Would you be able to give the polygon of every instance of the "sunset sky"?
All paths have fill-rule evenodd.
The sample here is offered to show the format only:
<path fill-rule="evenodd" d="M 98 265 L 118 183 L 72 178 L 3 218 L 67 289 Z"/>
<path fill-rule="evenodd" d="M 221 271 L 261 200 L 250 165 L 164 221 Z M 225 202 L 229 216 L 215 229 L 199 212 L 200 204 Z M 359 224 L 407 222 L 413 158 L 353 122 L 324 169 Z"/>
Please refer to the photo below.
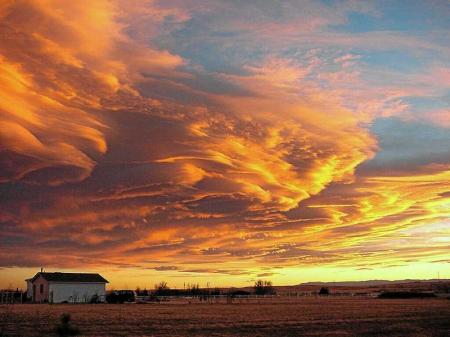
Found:
<path fill-rule="evenodd" d="M 449 0 L 412 1 L 301 0 L 293 1 L 173 0 L 155 1 L 107 0 L 0 0 L 0 287 L 25 287 L 24 279 L 35 274 L 42 266 L 48 271 L 99 271 L 115 288 L 150 287 L 163 279 L 173 288 L 187 282 L 213 286 L 250 285 L 259 277 L 283 285 L 312 281 L 423 278 L 450 278 L 450 8 Z"/>

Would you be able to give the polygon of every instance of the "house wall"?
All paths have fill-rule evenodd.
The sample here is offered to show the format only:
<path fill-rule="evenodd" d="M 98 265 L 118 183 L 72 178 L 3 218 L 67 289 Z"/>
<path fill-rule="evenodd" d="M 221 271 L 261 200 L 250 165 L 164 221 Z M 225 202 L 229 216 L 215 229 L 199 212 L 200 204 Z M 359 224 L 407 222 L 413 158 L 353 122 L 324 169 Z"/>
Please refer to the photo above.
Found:
<path fill-rule="evenodd" d="M 33 285 L 31 281 L 28 279 L 26 280 L 27 284 L 27 299 L 32 299 L 33 294 L 32 285 Z"/>
<path fill-rule="evenodd" d="M 67 283 L 69 282 L 60 283 L 50 282 L 49 289 L 49 300 L 54 303 L 60 303 L 66 301 L 70 303 L 82 303 L 89 302 L 94 295 L 99 296 L 99 301 L 105 301 L 105 283 Z"/>
<path fill-rule="evenodd" d="M 42 276 L 38 276 L 34 281 L 32 285 L 32 289 L 31 291 L 33 296 L 32 297 L 33 302 L 41 303 L 42 302 L 48 302 L 49 286 L 48 281 L 43 278 Z M 35 286 L 35 292 L 33 292 L 33 286 Z M 40 291 L 41 287 L 42 284 L 42 292 Z"/>

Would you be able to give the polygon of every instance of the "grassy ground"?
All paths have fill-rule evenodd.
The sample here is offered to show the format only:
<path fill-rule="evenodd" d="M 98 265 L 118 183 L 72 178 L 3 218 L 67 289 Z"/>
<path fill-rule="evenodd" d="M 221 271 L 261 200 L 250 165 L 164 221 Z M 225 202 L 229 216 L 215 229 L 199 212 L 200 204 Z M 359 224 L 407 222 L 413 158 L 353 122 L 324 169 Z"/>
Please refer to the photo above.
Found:
<path fill-rule="evenodd" d="M 71 313 L 73 325 L 80 329 L 83 336 L 403 336 L 450 336 L 450 301 L 445 299 L 399 300 L 386 300 L 362 298 L 302 298 L 293 300 L 266 300 L 228 304 L 205 304 L 196 303 L 188 304 L 172 303 L 139 305 L 135 304 L 113 305 L 102 304 L 96 305 L 33 305 L 29 304 L 0 307 L 0 330 L 4 329 L 4 336 L 52 336 L 54 328 L 63 313 Z"/>

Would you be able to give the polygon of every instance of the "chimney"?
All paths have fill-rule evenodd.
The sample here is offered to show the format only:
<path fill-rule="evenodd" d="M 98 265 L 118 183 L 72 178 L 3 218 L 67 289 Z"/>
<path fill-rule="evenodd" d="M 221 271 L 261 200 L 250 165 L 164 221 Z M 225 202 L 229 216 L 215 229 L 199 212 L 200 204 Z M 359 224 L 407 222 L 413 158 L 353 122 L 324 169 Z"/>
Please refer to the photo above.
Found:
<path fill-rule="evenodd" d="M 42 273 L 43 272 L 43 268 L 42 266 L 40 272 Z"/>

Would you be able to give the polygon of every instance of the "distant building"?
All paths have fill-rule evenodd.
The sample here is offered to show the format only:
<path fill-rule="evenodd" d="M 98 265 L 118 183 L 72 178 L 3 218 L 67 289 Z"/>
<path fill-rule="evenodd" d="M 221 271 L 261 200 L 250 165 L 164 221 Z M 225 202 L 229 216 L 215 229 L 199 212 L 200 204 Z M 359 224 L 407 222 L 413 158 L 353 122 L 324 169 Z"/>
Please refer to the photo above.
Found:
<path fill-rule="evenodd" d="M 60 303 L 64 302 L 73 303 L 88 303 L 94 301 L 105 302 L 105 285 L 109 282 L 100 275 L 95 273 L 72 273 L 50 272 L 39 272 L 32 278 L 27 280 L 27 294 L 32 301 L 36 303 Z"/>

